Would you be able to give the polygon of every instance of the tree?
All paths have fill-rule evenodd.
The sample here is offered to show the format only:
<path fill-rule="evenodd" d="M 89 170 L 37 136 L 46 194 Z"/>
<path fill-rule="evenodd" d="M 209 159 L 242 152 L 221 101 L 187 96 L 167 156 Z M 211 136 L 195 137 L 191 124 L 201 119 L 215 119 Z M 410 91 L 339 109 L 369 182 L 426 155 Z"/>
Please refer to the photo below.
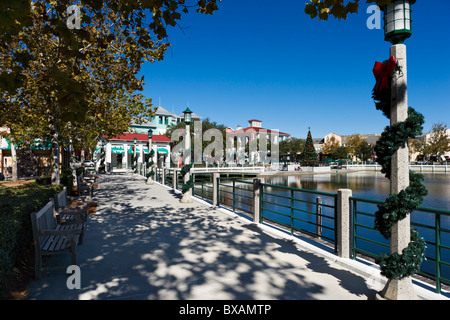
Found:
<path fill-rule="evenodd" d="M 345 5 L 343 0 L 310 0 L 311 3 L 306 4 L 305 9 L 305 13 L 309 15 L 312 19 L 317 17 L 321 20 L 327 20 L 330 15 L 338 19 L 347 19 L 347 15 L 350 13 L 357 13 L 359 8 L 359 4 L 360 0 L 350 0 Z M 391 0 L 366 0 L 366 3 L 370 3 L 375 4 L 381 7 L 382 6 L 391 3 Z"/>
<path fill-rule="evenodd" d="M 201 147 L 203 152 L 207 146 L 211 144 L 214 141 L 207 141 L 203 139 L 203 136 L 206 131 L 210 129 L 216 129 L 220 131 L 222 135 L 222 150 L 226 150 L 226 130 L 227 126 L 223 124 L 219 124 L 215 121 L 213 121 L 209 118 L 199 121 L 201 124 L 201 135 L 202 143 Z M 183 121 L 178 123 L 169 125 L 166 132 L 166 136 L 171 137 L 175 130 L 180 129 L 185 130 L 186 125 Z M 191 146 L 191 151 L 194 152 L 194 148 L 195 140 L 196 136 L 194 131 L 197 125 L 196 122 L 198 121 L 194 121 L 190 126 Z M 180 142 L 174 142 L 174 144 L 178 144 Z M 211 156 L 215 156 L 214 152 Z"/>
<path fill-rule="evenodd" d="M 337 141 L 336 141 L 335 137 L 331 137 L 331 138 L 326 140 L 322 147 L 322 153 L 326 155 L 331 155 L 332 157 L 334 153 L 335 154 L 337 149 L 340 147 L 340 143 Z"/>
<path fill-rule="evenodd" d="M 439 158 L 442 155 L 449 151 L 450 151 L 450 136 L 448 132 L 447 124 L 441 123 L 443 122 L 439 122 L 432 125 L 432 131 L 430 137 L 427 141 L 425 148 L 425 153 L 431 156 L 435 156 Z"/>
<path fill-rule="evenodd" d="M 19 2 L 9 1 L 0 3 L 0 12 L 5 19 L 0 29 L 0 94 L 2 105 L 0 116 L 10 128 L 15 123 L 23 125 L 22 117 L 25 113 L 40 127 L 48 128 L 47 133 L 51 136 L 53 157 L 52 183 L 59 184 L 59 143 L 64 132 L 69 132 L 77 126 L 89 126 L 90 130 L 99 134 L 106 129 L 98 125 L 91 126 L 100 116 L 112 123 L 121 117 L 118 113 L 109 113 L 110 105 L 118 99 L 117 92 L 123 90 L 128 93 L 142 90 L 143 78 L 137 77 L 143 62 L 161 60 L 170 44 L 162 40 L 167 39 L 166 27 L 177 25 L 177 21 L 193 7 L 200 13 L 211 14 L 217 9 L 216 0 L 201 0 L 188 3 L 183 0 L 141 1 L 112 0 L 104 1 L 90 0 L 84 1 L 81 10 L 81 29 L 69 29 L 67 25 L 68 16 L 67 9 L 72 3 L 68 0 L 37 0 L 32 2 L 21 0 Z M 146 102 L 134 100 L 135 106 Z M 151 115 L 151 110 L 147 109 L 143 115 Z M 15 131 L 19 141 L 20 131 Z M 71 130 L 65 129 L 69 122 Z M 8 103 L 9 109 L 3 108 Z M 19 7 L 18 3 L 26 4 Z"/>
<path fill-rule="evenodd" d="M 360 144 L 364 141 L 365 141 L 361 136 L 360 134 L 354 134 L 352 135 L 351 135 L 346 138 L 347 142 L 346 144 L 348 151 L 349 154 L 353 157 L 361 158 L 360 157 L 361 153 L 359 152 Z"/>
<path fill-rule="evenodd" d="M 292 137 L 290 137 L 287 139 L 279 142 L 279 153 L 282 155 L 290 154 L 291 155 L 295 155 L 300 154 L 304 151 L 305 145 L 305 139 L 298 138 Z"/>
<path fill-rule="evenodd" d="M 374 153 L 374 146 L 370 145 L 367 141 L 363 140 L 358 146 L 356 151 L 358 155 L 358 156 L 362 161 L 366 161 L 372 157 Z"/>
<path fill-rule="evenodd" d="M 334 159 L 338 160 L 339 159 L 347 159 L 348 152 L 348 148 L 345 146 L 339 146 L 339 147 L 335 149 L 334 153 L 332 154 L 333 158 Z"/>
<path fill-rule="evenodd" d="M 305 165 L 316 165 L 318 161 L 318 156 L 315 149 L 311 135 L 310 128 L 308 131 L 307 138 L 305 142 L 304 149 L 302 156 L 302 164 Z"/>

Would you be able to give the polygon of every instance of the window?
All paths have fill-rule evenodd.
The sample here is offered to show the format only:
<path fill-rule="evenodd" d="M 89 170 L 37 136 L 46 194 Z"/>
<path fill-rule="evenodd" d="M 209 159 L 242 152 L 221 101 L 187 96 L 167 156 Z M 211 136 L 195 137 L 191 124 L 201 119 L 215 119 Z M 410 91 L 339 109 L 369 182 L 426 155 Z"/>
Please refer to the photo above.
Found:
<path fill-rule="evenodd" d="M 165 124 L 168 125 L 169 118 L 167 115 L 165 118 Z"/>
<path fill-rule="evenodd" d="M 159 124 L 163 124 L 163 117 L 161 116 L 159 116 Z"/>

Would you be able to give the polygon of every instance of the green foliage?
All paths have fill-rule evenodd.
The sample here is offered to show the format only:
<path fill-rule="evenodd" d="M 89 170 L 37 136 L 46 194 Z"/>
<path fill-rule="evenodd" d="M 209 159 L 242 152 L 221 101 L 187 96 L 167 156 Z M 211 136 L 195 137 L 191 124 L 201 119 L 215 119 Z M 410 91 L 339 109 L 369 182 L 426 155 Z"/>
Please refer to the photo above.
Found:
<path fill-rule="evenodd" d="M 0 293 L 3 292 L 5 284 L 9 276 L 14 265 L 22 258 L 21 253 L 33 243 L 33 239 L 31 223 L 31 213 L 40 210 L 49 200 L 56 193 L 62 190 L 62 186 L 42 185 L 33 183 L 16 188 L 0 189 Z"/>
<path fill-rule="evenodd" d="M 132 158 L 132 167 L 131 165 L 133 172 L 133 173 L 137 174 L 138 170 L 138 161 L 137 163 L 139 156 L 140 155 L 136 153 L 136 155 L 133 155 Z"/>
<path fill-rule="evenodd" d="M 309 129 L 304 149 L 302 156 L 302 164 L 308 166 L 315 166 L 318 162 L 318 158 L 317 153 L 314 146 L 310 131 Z"/>
<path fill-rule="evenodd" d="M 192 167 L 192 164 L 187 164 L 189 165 L 184 165 L 180 171 L 181 176 L 182 174 L 183 179 L 182 190 L 182 194 L 184 194 L 194 187 L 194 184 L 193 175 L 190 175 L 190 178 L 185 184 L 184 179 L 185 175 L 189 172 Z"/>
<path fill-rule="evenodd" d="M 391 235 L 391 228 L 398 222 L 402 220 L 410 213 L 419 208 L 427 191 L 423 183 L 423 176 L 410 171 L 409 176 L 410 183 L 408 187 L 397 194 L 390 194 L 384 204 L 378 206 L 378 210 L 375 214 L 375 227 L 387 240 Z M 416 112 L 413 108 L 409 107 L 407 120 L 403 122 L 398 122 L 391 126 L 386 127 L 375 147 L 375 152 L 377 156 L 377 161 L 382 167 L 382 171 L 387 178 L 391 179 L 391 160 L 394 153 L 400 148 L 405 146 L 408 140 L 421 134 L 423 128 L 424 118 L 421 114 Z M 411 240 L 409 244 L 401 253 L 394 253 L 390 255 L 381 255 L 376 259 L 376 263 L 380 265 L 381 273 L 390 279 L 400 279 L 411 276 L 419 271 L 421 263 L 425 256 L 425 241 L 421 239 L 418 233 L 415 229 L 411 228 Z M 391 89 L 383 89 L 383 95 L 375 93 L 373 95 L 377 109 L 381 110 L 390 119 L 391 99 Z"/>
<path fill-rule="evenodd" d="M 74 177 L 72 171 L 72 169 L 65 169 L 62 171 L 62 175 L 60 181 L 61 184 L 66 187 L 67 192 L 69 196 L 73 195 Z"/>
<path fill-rule="evenodd" d="M 149 156 L 149 160 L 146 165 L 147 171 L 150 167 L 151 169 L 151 171 L 147 172 L 146 177 L 149 178 L 153 178 L 154 174 L 155 176 L 154 167 L 153 168 L 154 164 L 153 158 L 155 153 L 153 149 L 151 149 L 150 152 Z"/>
<path fill-rule="evenodd" d="M 347 15 L 353 13 L 357 13 L 359 9 L 359 4 L 360 0 L 349 0 L 345 5 L 343 0 L 310 0 L 311 3 L 306 4 L 305 9 L 305 13 L 309 15 L 312 19 L 317 17 L 321 20 L 327 20 L 330 15 L 338 19 L 347 19 Z M 366 3 L 371 4 L 375 4 L 381 7 L 382 6 L 391 3 L 391 0 L 366 0 Z"/>

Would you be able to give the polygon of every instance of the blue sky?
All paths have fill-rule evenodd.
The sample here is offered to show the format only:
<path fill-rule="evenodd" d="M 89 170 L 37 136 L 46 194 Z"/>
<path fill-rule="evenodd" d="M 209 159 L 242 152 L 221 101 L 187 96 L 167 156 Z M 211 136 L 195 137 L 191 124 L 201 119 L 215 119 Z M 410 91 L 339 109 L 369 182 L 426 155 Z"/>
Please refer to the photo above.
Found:
<path fill-rule="evenodd" d="M 179 114 L 189 105 L 192 111 L 203 117 L 234 128 L 238 125 L 246 127 L 249 119 L 261 119 L 263 127 L 289 133 L 294 137 L 305 138 L 310 125 L 313 138 L 322 137 L 331 132 L 343 135 L 379 133 L 390 123 L 375 107 L 370 94 L 375 83 L 372 71 L 375 61 L 383 61 L 389 58 L 389 43 L 384 40 L 384 30 L 369 30 L 365 24 L 370 15 L 365 12 L 368 6 L 362 0 L 359 13 L 349 15 L 348 19 L 339 21 L 331 17 L 327 22 L 312 19 L 304 13 L 305 0 L 223 0 L 219 5 L 219 11 L 210 16 L 194 13 L 184 16 L 180 24 L 184 31 L 177 28 L 169 29 L 169 40 L 172 44 L 163 61 L 145 64 L 142 73 L 145 77 L 144 95 L 152 99 L 155 105 L 159 104 L 168 110 Z M 408 86 L 409 105 L 425 116 L 424 131 L 430 131 L 433 123 L 443 122 L 450 126 L 450 42 L 449 29 L 450 0 L 435 0 L 432 7 L 428 1 L 420 0 L 413 7 L 413 36 L 407 40 Z"/>

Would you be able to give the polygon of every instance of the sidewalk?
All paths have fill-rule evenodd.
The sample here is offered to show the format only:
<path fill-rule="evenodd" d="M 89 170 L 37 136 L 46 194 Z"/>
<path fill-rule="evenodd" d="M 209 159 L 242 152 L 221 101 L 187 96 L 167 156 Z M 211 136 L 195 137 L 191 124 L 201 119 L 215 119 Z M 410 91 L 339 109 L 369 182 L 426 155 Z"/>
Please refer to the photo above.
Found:
<path fill-rule="evenodd" d="M 45 272 L 40 280 L 31 282 L 28 299 L 99 299 L 208 300 L 215 299 L 238 300 L 272 299 L 283 300 L 293 299 L 306 300 L 361 300 L 374 299 L 377 293 L 384 285 L 371 275 L 374 269 L 367 266 L 363 267 L 367 272 L 363 276 L 360 265 L 350 260 L 346 266 L 335 256 L 264 226 L 260 226 L 223 209 L 213 208 L 199 201 L 189 204 L 180 204 L 181 195 L 159 184 L 147 186 L 143 177 L 133 177 L 129 174 L 116 175 L 102 175 L 99 181 L 94 200 L 98 202 L 97 214 L 88 217 L 83 244 L 78 247 L 77 263 L 81 271 L 81 289 L 69 290 L 66 285 L 68 276 L 64 270 Z M 70 261 L 69 257 L 51 257 L 50 264 Z"/>

